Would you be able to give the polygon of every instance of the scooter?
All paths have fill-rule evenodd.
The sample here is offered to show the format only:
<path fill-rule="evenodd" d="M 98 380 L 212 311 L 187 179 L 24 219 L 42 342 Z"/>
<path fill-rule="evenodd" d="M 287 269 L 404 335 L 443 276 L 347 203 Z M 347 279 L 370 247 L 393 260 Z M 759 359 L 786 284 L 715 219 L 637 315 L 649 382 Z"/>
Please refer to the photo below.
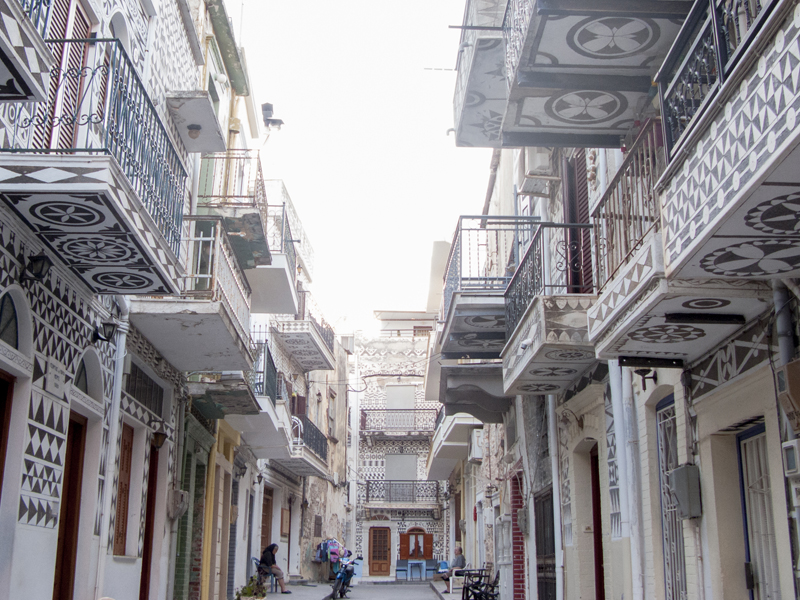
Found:
<path fill-rule="evenodd" d="M 351 554 L 340 559 L 340 568 L 333 586 L 332 594 L 328 598 L 334 600 L 337 598 L 346 598 L 346 595 L 350 588 L 350 583 L 354 574 L 355 561 L 359 560 L 363 561 L 363 556 L 353 558 Z"/>

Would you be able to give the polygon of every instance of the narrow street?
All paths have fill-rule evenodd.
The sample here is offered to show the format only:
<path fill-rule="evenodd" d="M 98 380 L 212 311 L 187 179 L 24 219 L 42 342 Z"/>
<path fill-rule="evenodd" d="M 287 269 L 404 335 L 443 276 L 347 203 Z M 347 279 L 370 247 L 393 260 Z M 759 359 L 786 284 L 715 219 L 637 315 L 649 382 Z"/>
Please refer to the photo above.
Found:
<path fill-rule="evenodd" d="M 352 588 L 347 597 L 351 600 L 406 600 L 412 596 L 415 600 L 435 600 L 439 597 L 430 587 L 429 581 L 424 583 L 404 584 L 400 583 L 394 584 L 381 584 L 363 583 Z M 312 585 L 306 585 L 290 586 L 292 600 L 325 600 L 332 589 L 329 585 L 319 583 Z M 440 589 L 444 589 L 443 583 L 436 582 Z M 277 597 L 277 594 L 268 594 L 266 598 Z"/>

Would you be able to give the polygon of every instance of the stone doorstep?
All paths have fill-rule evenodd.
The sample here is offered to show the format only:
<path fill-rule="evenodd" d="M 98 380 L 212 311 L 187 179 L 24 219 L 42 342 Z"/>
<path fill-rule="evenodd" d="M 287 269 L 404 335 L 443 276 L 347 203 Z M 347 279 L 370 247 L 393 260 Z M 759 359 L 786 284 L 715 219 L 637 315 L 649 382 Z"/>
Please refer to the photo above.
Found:
<path fill-rule="evenodd" d="M 449 600 L 450 597 L 454 597 L 454 595 L 449 593 L 447 597 L 446 598 L 440 589 L 433 583 L 435 582 L 429 582 L 430 586 L 431 589 L 436 593 L 439 600 Z M 458 595 L 455 595 L 456 598 L 458 598 Z"/>

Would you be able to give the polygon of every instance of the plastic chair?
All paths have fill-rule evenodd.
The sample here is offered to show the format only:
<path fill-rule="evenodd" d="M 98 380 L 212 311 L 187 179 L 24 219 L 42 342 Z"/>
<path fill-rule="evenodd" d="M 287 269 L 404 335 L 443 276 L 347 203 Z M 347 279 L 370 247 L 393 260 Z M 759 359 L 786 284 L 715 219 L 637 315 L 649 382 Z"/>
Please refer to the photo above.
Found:
<path fill-rule="evenodd" d="M 456 588 L 461 589 L 464 587 L 465 574 L 459 575 L 458 576 L 454 575 L 450 577 L 450 589 L 452 593 Z M 467 571 L 471 568 L 471 564 L 467 562 L 463 570 L 463 571 Z"/>
<path fill-rule="evenodd" d="M 269 591 L 272 593 L 277 592 L 277 579 L 275 575 L 270 572 L 266 572 L 261 566 L 260 559 L 256 557 L 251 557 L 251 559 L 254 564 L 259 581 L 263 583 L 266 577 L 268 576 L 270 580 L 269 587 Z"/>
<path fill-rule="evenodd" d="M 396 566 L 396 579 L 400 579 L 407 580 L 408 578 L 408 559 L 398 559 Z"/>

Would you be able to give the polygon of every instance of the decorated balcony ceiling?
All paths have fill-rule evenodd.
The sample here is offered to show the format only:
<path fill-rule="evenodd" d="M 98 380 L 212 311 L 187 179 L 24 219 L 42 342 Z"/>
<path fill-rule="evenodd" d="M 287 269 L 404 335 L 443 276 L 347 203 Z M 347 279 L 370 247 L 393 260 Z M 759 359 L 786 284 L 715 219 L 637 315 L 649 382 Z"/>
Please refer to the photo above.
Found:
<path fill-rule="evenodd" d="M 168 295 L 178 292 L 176 281 L 178 277 L 175 254 L 157 225 L 141 204 L 109 157 L 100 157 L 54 162 L 46 157 L 31 157 L 21 160 L 18 155 L 3 155 L 0 164 L 0 180 L 4 191 L 0 197 L 47 247 L 52 258 L 60 260 L 94 292 L 99 294 Z M 171 231 L 178 240 L 179 215 L 156 215 L 165 230 Z"/>
<path fill-rule="evenodd" d="M 595 303 L 596 296 L 574 294 L 561 296 L 541 296 L 536 298 L 515 332 L 503 354 L 503 380 L 505 394 L 534 394 L 557 393 L 568 387 L 596 362 L 594 346 L 589 339 L 586 311 Z"/>
<path fill-rule="evenodd" d="M 443 333 L 442 356 L 447 359 L 467 358 L 480 359 L 498 358 L 506 342 L 506 322 L 503 296 L 469 295 L 459 293 L 454 295 L 454 309 L 450 312 L 454 315 L 448 319 Z"/>
<path fill-rule="evenodd" d="M 649 0 L 600 4 L 586 0 L 511 0 L 503 25 L 504 42 L 499 50 L 493 45 L 498 39 L 479 39 L 470 55 L 471 61 L 458 69 L 470 69 L 461 125 L 458 131 L 458 142 L 462 145 L 497 147 L 542 146 L 617 146 L 633 124 L 635 116 L 654 96 L 652 80 L 678 33 L 692 2 Z M 504 78 L 506 90 L 500 89 Z"/>

